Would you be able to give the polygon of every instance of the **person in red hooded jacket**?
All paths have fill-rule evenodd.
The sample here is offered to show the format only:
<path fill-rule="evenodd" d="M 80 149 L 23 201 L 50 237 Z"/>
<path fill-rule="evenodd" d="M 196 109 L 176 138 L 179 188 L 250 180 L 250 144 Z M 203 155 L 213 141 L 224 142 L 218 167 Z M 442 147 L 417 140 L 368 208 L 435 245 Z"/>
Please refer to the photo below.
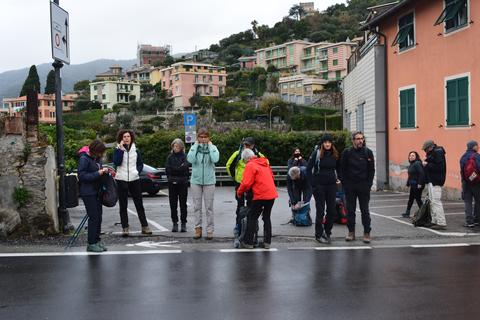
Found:
<path fill-rule="evenodd" d="M 272 171 L 266 158 L 257 158 L 252 150 L 246 148 L 242 153 L 242 159 L 247 163 L 243 175 L 242 181 L 237 191 L 238 197 L 252 188 L 253 194 L 253 200 L 247 216 L 247 227 L 243 247 L 249 249 L 253 248 L 253 240 L 257 221 L 261 214 L 264 224 L 264 237 L 263 248 L 270 249 L 272 232 L 271 231 L 271 222 L 270 217 L 272 208 L 275 200 L 278 196 Z"/>

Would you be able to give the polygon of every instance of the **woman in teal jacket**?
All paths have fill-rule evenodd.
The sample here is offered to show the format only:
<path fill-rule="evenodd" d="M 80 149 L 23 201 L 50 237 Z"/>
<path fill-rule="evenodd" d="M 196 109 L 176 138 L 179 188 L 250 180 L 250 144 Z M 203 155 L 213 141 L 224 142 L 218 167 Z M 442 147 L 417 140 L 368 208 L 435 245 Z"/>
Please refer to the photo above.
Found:
<path fill-rule="evenodd" d="M 213 209 L 215 185 L 216 181 L 215 174 L 215 165 L 219 160 L 219 152 L 216 146 L 211 143 L 208 130 L 204 128 L 200 128 L 197 133 L 197 140 L 188 153 L 187 157 L 187 161 L 192 164 L 192 172 L 190 180 L 194 207 L 195 227 L 195 232 L 194 239 L 198 239 L 202 237 L 202 197 L 205 204 L 205 210 L 207 221 L 207 240 L 213 239 L 214 225 L 214 214 Z"/>

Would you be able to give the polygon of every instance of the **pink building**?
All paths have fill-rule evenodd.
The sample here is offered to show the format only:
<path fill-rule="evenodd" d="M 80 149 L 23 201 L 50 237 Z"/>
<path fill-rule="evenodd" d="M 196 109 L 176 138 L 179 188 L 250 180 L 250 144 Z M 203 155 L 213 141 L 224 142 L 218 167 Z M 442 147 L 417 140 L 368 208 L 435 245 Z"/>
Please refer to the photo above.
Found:
<path fill-rule="evenodd" d="M 226 85 L 227 73 L 223 67 L 216 66 L 209 64 L 205 64 L 189 62 L 180 62 L 174 64 L 170 67 L 161 70 L 161 85 L 162 89 L 167 90 L 172 94 L 175 109 L 182 109 L 191 105 L 189 100 L 194 94 L 198 94 L 204 96 L 218 97 L 224 94 Z"/>
<path fill-rule="evenodd" d="M 257 61 L 257 56 L 243 56 L 238 59 L 238 60 L 240 64 L 240 69 L 243 70 L 250 70 L 256 67 Z"/>
<path fill-rule="evenodd" d="M 339 43 L 318 43 L 307 46 L 303 49 L 303 54 L 301 58 L 301 62 L 300 73 L 320 75 L 323 80 L 340 80 L 347 75 L 347 61 L 356 45 L 356 43 L 350 42 L 341 42 Z"/>
<path fill-rule="evenodd" d="M 38 94 L 39 114 L 39 123 L 51 124 L 55 124 L 56 119 L 55 112 L 55 94 Z M 7 110 L 10 116 L 20 116 L 22 112 L 25 112 L 26 104 L 26 96 L 15 98 L 3 98 L 3 108 Z M 62 96 L 63 111 L 68 112 L 73 111 L 73 107 L 75 102 L 76 94 L 69 94 Z"/>
<path fill-rule="evenodd" d="M 315 44 L 310 42 L 299 40 L 295 40 L 283 44 L 261 49 L 256 50 L 257 66 L 262 67 L 266 69 L 270 65 L 274 65 L 277 69 L 284 70 L 294 72 L 294 73 L 299 71 L 301 64 L 301 58 L 303 54 L 303 49 L 309 45 L 313 45 Z"/>

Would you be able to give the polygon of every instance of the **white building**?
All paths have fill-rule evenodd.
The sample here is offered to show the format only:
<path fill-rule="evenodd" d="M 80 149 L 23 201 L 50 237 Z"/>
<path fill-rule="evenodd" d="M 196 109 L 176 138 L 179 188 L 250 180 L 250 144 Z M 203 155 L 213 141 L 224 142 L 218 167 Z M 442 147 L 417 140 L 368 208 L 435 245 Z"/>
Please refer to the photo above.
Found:
<path fill-rule="evenodd" d="M 140 84 L 135 82 L 123 81 L 100 81 L 96 82 L 90 83 L 90 97 L 91 101 L 97 101 L 102 104 L 102 109 L 111 109 L 115 104 L 120 103 L 127 103 L 133 101 L 140 101 Z"/>
<path fill-rule="evenodd" d="M 365 44 L 356 50 L 349 60 L 348 69 L 348 74 L 343 81 L 344 105 L 343 117 L 344 121 L 344 127 L 351 132 L 358 131 L 364 132 L 367 147 L 373 151 L 375 160 L 376 174 L 373 187 L 375 189 L 380 190 L 386 187 L 388 182 L 388 156 L 386 126 L 386 107 L 385 62 L 385 46 L 379 44 L 376 35 L 366 40 Z"/>

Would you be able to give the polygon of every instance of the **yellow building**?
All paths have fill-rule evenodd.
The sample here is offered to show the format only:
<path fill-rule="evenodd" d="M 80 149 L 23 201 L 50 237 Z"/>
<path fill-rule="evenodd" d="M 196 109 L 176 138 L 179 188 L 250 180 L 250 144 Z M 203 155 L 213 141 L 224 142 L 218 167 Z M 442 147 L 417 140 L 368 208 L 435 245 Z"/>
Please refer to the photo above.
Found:
<path fill-rule="evenodd" d="M 318 77 L 302 74 L 286 77 L 281 77 L 279 80 L 279 91 L 283 101 L 290 102 L 302 105 L 309 105 L 316 101 L 316 92 L 324 89 L 324 85 L 329 82 L 328 81 Z"/>
<path fill-rule="evenodd" d="M 104 81 L 94 82 L 90 83 L 90 97 L 91 101 L 97 101 L 102 104 L 102 109 L 111 109 L 115 104 L 120 103 L 127 103 L 133 101 L 140 101 L 140 83 L 127 81 L 108 81 Z"/>
<path fill-rule="evenodd" d="M 156 67 L 150 70 L 150 84 L 152 85 L 156 85 L 156 84 L 161 82 L 162 77 L 161 72 L 162 67 Z"/>

